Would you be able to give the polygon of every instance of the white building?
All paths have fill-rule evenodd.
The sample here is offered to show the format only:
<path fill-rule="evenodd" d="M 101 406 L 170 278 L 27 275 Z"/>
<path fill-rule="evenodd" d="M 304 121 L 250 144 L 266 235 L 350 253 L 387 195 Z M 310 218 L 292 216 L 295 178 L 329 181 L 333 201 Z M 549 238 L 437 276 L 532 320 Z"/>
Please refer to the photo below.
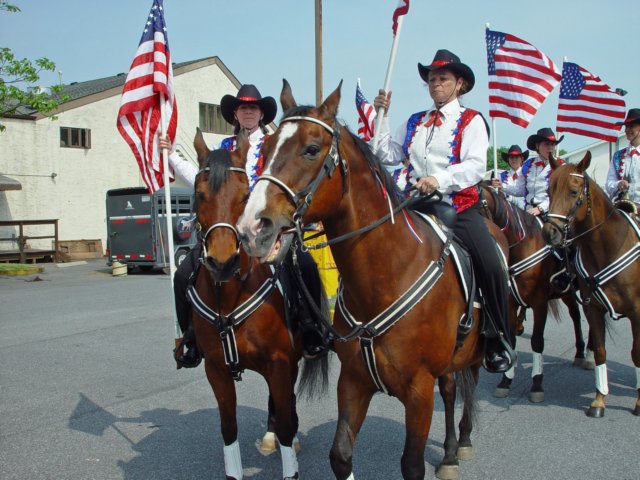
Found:
<path fill-rule="evenodd" d="M 0 220 L 22 220 L 59 219 L 59 240 L 102 239 L 102 245 L 106 246 L 105 198 L 107 190 L 125 187 L 144 186 L 134 156 L 116 128 L 116 120 L 122 89 L 126 76 L 123 72 L 115 76 L 90 81 L 70 83 L 63 92 L 71 98 L 54 113 L 59 118 L 53 121 L 45 116 L 37 114 L 2 119 L 6 129 L 0 136 Z M 232 127 L 223 120 L 219 107 L 220 100 L 224 94 L 236 94 L 241 84 L 217 56 L 174 65 L 174 87 L 178 108 L 178 129 L 175 143 L 178 151 L 185 160 L 195 162 L 196 156 L 192 144 L 196 128 L 200 127 L 210 148 L 216 146 L 221 139 L 232 134 Z M 16 227 L 0 227 L 0 239 L 17 235 Z M 0 249 L 17 249 L 16 242 L 0 241 Z M 51 248 L 51 240 L 47 240 L 48 245 L 29 245 L 33 248 Z M 30 229 L 30 235 L 48 235 L 52 231 L 50 227 L 47 233 L 36 233 Z"/>

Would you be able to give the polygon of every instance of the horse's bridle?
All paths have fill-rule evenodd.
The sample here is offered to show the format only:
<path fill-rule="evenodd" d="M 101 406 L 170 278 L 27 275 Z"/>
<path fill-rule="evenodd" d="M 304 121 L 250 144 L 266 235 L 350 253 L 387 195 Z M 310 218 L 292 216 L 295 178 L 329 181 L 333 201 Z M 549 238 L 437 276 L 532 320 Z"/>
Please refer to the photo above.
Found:
<path fill-rule="evenodd" d="M 571 226 L 575 219 L 576 214 L 578 210 L 584 203 L 586 198 L 587 204 L 587 216 L 591 214 L 591 199 L 589 187 L 589 177 L 587 174 L 571 173 L 568 175 L 580 178 L 583 180 L 583 188 L 576 202 L 566 215 L 547 213 L 547 218 L 546 222 L 562 234 L 562 243 L 561 247 L 568 247 L 577 237 L 569 238 L 569 234 Z M 557 219 L 565 223 L 564 225 L 560 225 L 553 219 Z"/>
<path fill-rule="evenodd" d="M 302 218 L 309 207 L 318 188 L 325 177 L 331 178 L 337 166 L 340 165 L 343 173 L 343 195 L 346 188 L 346 177 L 348 170 L 347 163 L 342 157 L 339 150 L 339 143 L 340 139 L 339 130 L 333 128 L 324 122 L 314 117 L 302 116 L 292 116 L 282 120 L 281 123 L 289 122 L 308 121 L 322 126 L 332 137 L 332 142 L 329 151 L 325 157 L 321 168 L 317 175 L 307 186 L 297 193 L 282 181 L 273 175 L 264 174 L 257 178 L 255 184 L 261 181 L 268 181 L 278 186 L 286 193 L 287 197 L 293 204 L 296 209 L 293 215 L 293 221 L 297 235 L 302 244 L 303 238 L 303 231 Z"/>
<path fill-rule="evenodd" d="M 224 222 L 219 222 L 210 226 L 202 236 L 201 234 L 202 251 L 201 260 L 204 265 L 207 254 L 206 242 L 209 235 L 215 230 L 219 228 L 225 228 L 231 230 L 235 236 L 236 240 L 236 254 L 240 253 L 240 245 L 241 245 L 239 233 L 234 225 Z M 234 172 L 241 173 L 247 175 L 245 169 L 238 167 L 229 167 L 228 170 Z M 206 167 L 198 171 L 196 177 L 202 173 L 206 173 L 210 171 L 210 167 Z M 201 229 L 199 222 L 197 227 Z"/>

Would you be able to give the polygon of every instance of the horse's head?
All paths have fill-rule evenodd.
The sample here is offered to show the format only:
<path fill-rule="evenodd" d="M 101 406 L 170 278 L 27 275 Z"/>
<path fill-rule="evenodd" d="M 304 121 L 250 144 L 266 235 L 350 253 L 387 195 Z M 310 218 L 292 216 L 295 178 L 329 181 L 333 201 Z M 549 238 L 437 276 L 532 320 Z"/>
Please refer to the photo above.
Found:
<path fill-rule="evenodd" d="M 245 168 L 246 154 L 248 147 L 248 139 L 240 134 L 239 138 L 237 151 L 219 150 L 210 151 L 207 147 L 199 128 L 193 143 L 198 156 L 200 169 L 195 182 L 195 200 L 197 219 L 201 229 L 203 249 L 203 264 L 217 282 L 228 281 L 240 272 L 240 244 L 235 225 L 242 212 L 245 200 L 249 191 Z"/>
<path fill-rule="evenodd" d="M 284 115 L 279 127 L 262 149 L 266 169 L 256 183 L 238 225 L 243 245 L 250 254 L 269 262 L 278 260 L 287 236 L 291 236 L 304 224 L 320 220 L 333 212 L 341 200 L 345 186 L 346 166 L 339 152 L 339 133 L 341 128 L 336 121 L 341 85 L 318 107 L 298 107 L 294 99 L 288 82 L 284 79 L 281 99 Z M 337 169 L 342 172 L 334 174 Z"/>
<path fill-rule="evenodd" d="M 553 246 L 563 246 L 567 242 L 570 227 L 581 222 L 591 213 L 590 180 L 586 172 L 590 164 L 591 154 L 588 150 L 581 161 L 575 165 L 567 163 L 563 165 L 551 156 L 550 163 L 552 170 L 549 180 L 549 191 L 550 205 L 543 231 L 544 240 Z"/>

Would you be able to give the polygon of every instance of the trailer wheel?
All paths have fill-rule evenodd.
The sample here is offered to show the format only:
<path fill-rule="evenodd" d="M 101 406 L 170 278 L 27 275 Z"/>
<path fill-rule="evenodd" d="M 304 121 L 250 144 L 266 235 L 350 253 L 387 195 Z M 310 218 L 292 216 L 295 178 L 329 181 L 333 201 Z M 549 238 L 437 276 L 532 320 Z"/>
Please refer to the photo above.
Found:
<path fill-rule="evenodd" d="M 180 265 L 184 260 L 188 254 L 188 250 L 186 249 L 180 249 L 176 252 L 175 257 L 175 263 L 176 267 Z"/>

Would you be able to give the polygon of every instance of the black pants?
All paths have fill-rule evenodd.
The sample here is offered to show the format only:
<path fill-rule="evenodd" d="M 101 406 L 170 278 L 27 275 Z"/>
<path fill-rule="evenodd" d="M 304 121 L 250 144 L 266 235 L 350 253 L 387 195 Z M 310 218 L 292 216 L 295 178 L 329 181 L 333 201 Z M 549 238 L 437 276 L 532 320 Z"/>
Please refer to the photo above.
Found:
<path fill-rule="evenodd" d="M 499 334 L 503 334 L 509 345 L 513 346 L 513 341 L 509 331 L 507 302 L 508 298 L 508 285 L 507 276 L 497 250 L 497 246 L 486 225 L 479 202 L 458 214 L 454 228 L 454 232 L 462 241 L 470 253 L 475 272 L 476 278 L 480 284 L 486 307 L 490 316 L 493 321 L 493 325 L 485 325 L 486 335 L 488 342 L 488 348 L 497 347 L 496 340 Z"/>
<path fill-rule="evenodd" d="M 187 298 L 187 291 L 190 277 L 195 274 L 196 267 L 198 259 L 201 255 L 202 249 L 201 243 L 197 243 L 189 252 L 177 269 L 174 275 L 173 288 L 174 286 L 174 296 L 177 319 L 181 329 L 182 333 L 186 332 L 191 323 L 191 305 Z"/>

